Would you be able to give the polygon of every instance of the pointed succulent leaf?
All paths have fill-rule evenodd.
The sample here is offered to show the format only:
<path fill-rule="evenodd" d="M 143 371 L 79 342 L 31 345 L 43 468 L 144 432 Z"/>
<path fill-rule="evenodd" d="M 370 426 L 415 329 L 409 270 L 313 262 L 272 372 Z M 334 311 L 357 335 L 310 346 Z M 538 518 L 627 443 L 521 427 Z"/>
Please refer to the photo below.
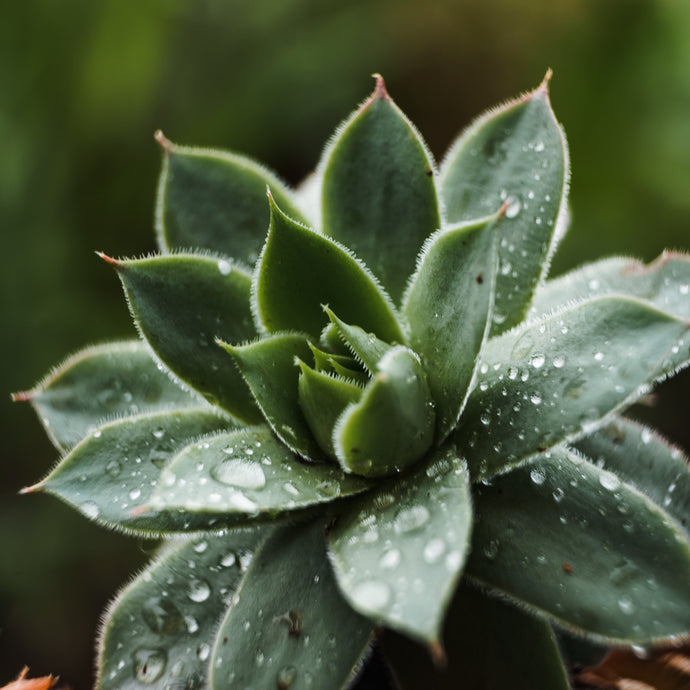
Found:
<path fill-rule="evenodd" d="M 428 644 L 438 644 L 445 611 L 461 573 L 468 550 L 472 520 L 468 477 L 465 464 L 451 447 L 435 450 L 421 468 L 406 477 L 392 479 L 368 494 L 351 502 L 342 510 L 329 536 L 330 554 L 341 590 L 354 608 L 365 615 L 382 621 L 387 626 L 410 635 Z"/>
<path fill-rule="evenodd" d="M 202 398 L 179 386 L 157 367 L 149 349 L 143 342 L 132 340 L 87 347 L 74 354 L 43 379 L 33 390 L 13 396 L 17 400 L 29 400 L 55 446 L 62 451 L 70 450 L 83 438 L 107 420 L 160 410 L 187 407 L 198 407 L 204 404 Z"/>
<path fill-rule="evenodd" d="M 680 524 L 686 535 L 690 535 L 690 473 L 687 456 L 678 448 L 671 445 L 650 429 L 624 418 L 619 417 L 601 430 L 580 439 L 574 444 L 575 448 L 602 468 L 613 473 L 645 494 Z"/>
<path fill-rule="evenodd" d="M 425 373 L 416 354 L 403 346 L 394 346 L 378 363 L 376 373 L 364 391 L 360 400 L 348 406 L 339 419 L 333 431 L 333 443 L 338 459 L 345 470 L 369 477 L 383 476 L 398 472 L 419 460 L 431 445 L 434 435 L 435 413 Z"/>
<path fill-rule="evenodd" d="M 372 624 L 349 607 L 338 590 L 326 555 L 322 525 L 318 520 L 308 524 L 286 525 L 278 528 L 257 552 L 237 592 L 236 598 L 220 626 L 210 660 L 210 690 L 224 690 L 229 687 L 286 689 L 290 687 L 347 688 L 368 648 L 372 634 Z"/>
<path fill-rule="evenodd" d="M 99 690 L 136 690 L 145 685 L 152 687 L 204 687 L 209 674 L 209 656 L 218 624 L 228 606 L 257 545 L 264 534 L 260 529 L 252 529 L 214 537 L 168 542 L 150 566 L 121 592 L 110 607 L 105 619 L 99 644 L 98 679 L 96 686 Z"/>
<path fill-rule="evenodd" d="M 326 373 L 334 373 L 333 364 L 337 362 L 343 366 L 356 368 L 356 363 L 354 359 L 347 355 L 332 354 L 319 348 L 310 342 L 309 344 L 314 361 L 314 366 L 316 370 Z"/>
<path fill-rule="evenodd" d="M 155 136 L 164 149 L 163 167 L 159 183 L 156 211 L 156 228 L 161 251 L 197 248 L 213 251 L 238 259 L 248 266 L 253 266 L 263 243 L 269 221 L 269 210 L 265 195 L 267 184 L 271 188 L 277 201 L 292 217 L 302 219 L 297 204 L 290 191 L 274 174 L 248 158 L 223 151 L 178 146 L 170 142 L 159 132 Z"/>
<path fill-rule="evenodd" d="M 462 679 L 463 687 L 520 690 L 569 690 L 570 684 L 559 651 L 559 646 L 551 626 L 546 622 L 528 614 L 512 604 L 486 594 L 477 588 L 461 583 L 450 606 L 444 631 L 443 642 L 447 665 L 434 665 L 425 650 L 398 635 L 385 632 L 380 645 L 391 665 L 401 690 L 429 687 L 435 690 L 457 690 L 458 679 Z"/>
<path fill-rule="evenodd" d="M 401 297 L 409 276 L 414 270 L 416 257 L 425 239 L 441 225 L 434 176 L 435 165 L 420 135 L 388 95 L 382 78 L 378 75 L 376 88 L 373 94 L 338 131 L 323 160 L 322 199 L 323 232 L 351 248 L 373 271 L 396 301 Z M 347 313 L 337 310 L 347 319 Z"/>
<path fill-rule="evenodd" d="M 404 300 L 403 314 L 407 319 L 410 331 L 409 343 L 412 349 L 420 355 L 427 375 L 430 389 L 436 405 L 438 432 L 443 439 L 454 428 L 466 400 L 475 371 L 477 356 L 487 337 L 490 325 L 496 270 L 496 228 L 503 215 L 495 215 L 484 220 L 461 224 L 435 234 L 428 242 Z"/>
<path fill-rule="evenodd" d="M 185 447 L 163 471 L 161 479 L 141 514 L 149 510 L 183 515 L 185 530 L 202 530 L 272 521 L 291 513 L 307 509 L 367 490 L 370 485 L 361 478 L 347 476 L 334 464 L 305 464 L 272 435 L 267 426 L 249 428 L 201 440 Z"/>
<path fill-rule="evenodd" d="M 441 187 L 448 222 L 477 219 L 493 212 L 505 201 L 509 200 L 505 222 L 502 226 L 492 335 L 497 335 L 520 322 L 526 313 L 536 287 L 544 277 L 565 217 L 568 170 L 568 155 L 564 135 L 553 114 L 549 99 L 548 76 L 536 90 L 481 117 L 463 133 L 451 148 L 441 167 Z"/>
<path fill-rule="evenodd" d="M 471 394 L 455 435 L 458 446 L 467 457 L 473 477 L 488 475 L 519 463 L 527 456 L 592 430 L 610 415 L 647 391 L 654 382 L 665 374 L 668 357 L 688 329 L 688 322 L 676 318 L 640 301 L 618 296 L 605 296 L 593 299 L 490 340 L 482 351 L 479 384 Z"/>
<path fill-rule="evenodd" d="M 299 365 L 301 371 L 298 384 L 299 405 L 316 441 L 328 456 L 332 458 L 336 457 L 332 439 L 334 426 L 345 408 L 350 404 L 359 401 L 362 395 L 362 388 L 357 385 L 339 377 L 316 371 L 300 361 Z"/>
<path fill-rule="evenodd" d="M 323 454 L 313 437 L 299 404 L 298 397 L 299 369 L 295 362 L 295 358 L 309 358 L 310 350 L 306 337 L 298 334 L 278 334 L 243 346 L 232 346 L 225 343 L 220 343 L 233 357 L 259 408 L 273 430 L 290 449 L 306 458 L 313 459 L 320 458 Z"/>
<path fill-rule="evenodd" d="M 321 305 L 328 304 L 345 318 L 377 333 L 379 337 L 392 341 L 402 341 L 401 331 L 391 303 L 368 270 L 344 248 L 333 241 L 299 224 L 279 209 L 271 196 L 271 218 L 268 236 L 255 273 L 254 293 L 256 312 L 263 327 L 270 333 L 285 330 L 300 330 L 318 339 L 327 321 Z"/>
<path fill-rule="evenodd" d="M 535 314 L 546 314 L 566 306 L 574 301 L 612 293 L 625 294 L 651 302 L 660 309 L 690 320 L 690 255 L 672 252 L 665 252 L 653 262 L 647 265 L 640 261 L 626 257 L 614 257 L 591 263 L 545 283 L 537 292 L 531 311 Z"/>
<path fill-rule="evenodd" d="M 34 488 L 44 490 L 73 505 L 86 516 L 110 527 L 131 532 L 161 533 L 174 528 L 167 516 L 152 512 L 136 517 L 136 510 L 147 502 L 159 480 L 161 470 L 176 452 L 192 440 L 202 435 L 235 427 L 236 423 L 217 414 L 213 408 L 190 408 L 176 411 L 157 412 L 112 422 L 103 426 L 82 441 Z"/>
<path fill-rule="evenodd" d="M 466 571 L 469 576 L 574 631 L 611 643 L 642 644 L 683 634 L 690 630 L 690 545 L 676 523 L 652 501 L 611 472 L 597 467 L 571 451 L 559 448 L 494 479 L 490 485 L 477 485 L 475 495 L 477 520 L 474 531 L 472 551 Z"/>
<path fill-rule="evenodd" d="M 199 392 L 212 403 L 220 405 L 239 418 L 249 422 L 260 421 L 260 415 L 248 389 L 236 367 L 223 351 L 214 344 L 216 337 L 231 343 L 244 341 L 256 336 L 250 306 L 250 275 L 228 261 L 205 256 L 180 254 L 137 260 L 117 261 L 105 257 L 115 268 L 123 284 L 134 319 L 141 333 L 166 366 L 181 380 Z"/>

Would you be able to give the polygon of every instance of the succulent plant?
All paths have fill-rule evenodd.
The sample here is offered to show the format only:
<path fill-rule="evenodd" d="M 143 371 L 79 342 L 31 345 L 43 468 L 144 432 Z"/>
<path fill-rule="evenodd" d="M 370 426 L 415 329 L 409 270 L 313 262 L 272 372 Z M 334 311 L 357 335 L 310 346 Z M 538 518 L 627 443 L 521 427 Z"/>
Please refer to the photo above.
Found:
<path fill-rule="evenodd" d="M 390 664 L 402 687 L 410 684 L 412 659 L 429 650 L 441 679 L 444 662 L 470 687 L 567 688 L 566 651 L 579 636 L 599 644 L 643 647 L 679 639 L 690 631 L 689 477 L 686 456 L 658 435 L 620 414 L 654 385 L 690 362 L 690 258 L 667 252 L 652 264 L 614 257 L 546 281 L 548 264 L 567 222 L 568 159 L 565 139 L 549 105 L 548 77 L 537 89 L 480 117 L 455 142 L 439 167 L 378 76 L 373 94 L 336 130 L 314 175 L 294 193 L 268 170 L 237 154 L 177 146 L 158 133 L 164 157 L 156 210 L 159 254 L 132 260 L 105 259 L 121 279 L 140 339 L 87 348 L 72 357 L 21 398 L 30 400 L 62 457 L 45 479 L 24 491 L 53 493 L 105 527 L 163 538 L 158 556 L 116 597 L 103 622 L 98 654 L 98 688 L 342 687 L 355 679 L 375 638 L 390 629 L 415 643 L 391 648 Z"/>

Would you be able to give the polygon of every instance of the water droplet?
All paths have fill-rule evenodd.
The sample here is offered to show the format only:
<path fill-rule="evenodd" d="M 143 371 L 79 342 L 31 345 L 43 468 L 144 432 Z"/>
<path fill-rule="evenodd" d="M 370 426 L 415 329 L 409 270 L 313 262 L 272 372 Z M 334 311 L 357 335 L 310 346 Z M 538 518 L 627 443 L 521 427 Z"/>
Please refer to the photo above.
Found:
<path fill-rule="evenodd" d="M 650 429 L 646 428 L 644 428 L 641 433 L 641 439 L 642 443 L 647 444 L 651 441 L 652 437 L 652 433 Z"/>
<path fill-rule="evenodd" d="M 185 616 L 184 621 L 187 628 L 188 633 L 193 634 L 199 630 L 199 626 L 198 622 L 194 617 L 190 616 Z"/>
<path fill-rule="evenodd" d="M 533 393 L 530 397 L 530 401 L 535 405 L 537 405 L 541 404 L 542 400 L 541 396 L 537 393 Z"/>
<path fill-rule="evenodd" d="M 486 426 L 490 425 L 491 422 L 491 418 L 489 414 L 485 411 L 485 412 L 481 413 L 480 418 L 481 423 Z"/>
<path fill-rule="evenodd" d="M 221 259 L 217 262 L 218 269 L 221 274 L 226 276 L 231 273 L 232 267 L 230 263 L 227 260 Z"/>
<path fill-rule="evenodd" d="M 564 497 L 565 493 L 563 489 L 559 488 L 557 488 L 552 494 L 553 497 L 556 502 L 561 502 Z"/>
<path fill-rule="evenodd" d="M 223 484 L 245 489 L 258 490 L 262 489 L 266 483 L 266 478 L 263 470 L 259 464 L 240 459 L 229 459 L 219 462 L 211 471 L 212 477 Z"/>
<path fill-rule="evenodd" d="M 256 654 L 255 658 L 255 662 L 258 667 L 262 667 L 264 663 L 265 659 L 265 656 L 263 652 L 259 650 Z"/>
<path fill-rule="evenodd" d="M 92 502 L 88 501 L 80 505 L 82 511 L 88 518 L 92 519 L 96 519 L 100 514 L 100 510 L 98 506 Z"/>
<path fill-rule="evenodd" d="M 107 464 L 106 468 L 106 472 L 110 477 L 115 478 L 121 474 L 122 468 L 121 464 L 117 460 L 113 460 Z"/>
<path fill-rule="evenodd" d="M 519 213 L 521 209 L 521 203 L 519 199 L 515 197 L 511 197 L 505 212 L 505 216 L 508 218 L 515 218 Z"/>
<path fill-rule="evenodd" d="M 508 378 L 511 380 L 515 380 L 517 377 L 518 373 L 518 369 L 515 367 L 510 367 L 508 370 Z"/>
<path fill-rule="evenodd" d="M 631 615 L 635 612 L 635 607 L 632 601 L 629 596 L 623 595 L 618 600 L 618 605 L 621 611 L 627 615 Z"/>
<path fill-rule="evenodd" d="M 230 567 L 236 564 L 237 559 L 236 554 L 232 551 L 230 551 L 221 557 L 220 563 L 222 567 Z"/>
<path fill-rule="evenodd" d="M 102 434 L 101 430 L 96 430 L 95 432 L 94 430 L 92 437 L 95 439 L 101 438 Z"/>
<path fill-rule="evenodd" d="M 178 633 L 183 627 L 183 618 L 178 608 L 168 599 L 164 597 L 152 597 L 145 602 L 142 608 L 142 616 L 147 625 L 154 633 L 165 636 L 172 636 Z"/>
<path fill-rule="evenodd" d="M 353 589 L 353 598 L 363 607 L 371 611 L 379 611 L 385 608 L 391 600 L 391 591 L 389 585 L 384 582 L 376 580 L 369 580 L 360 583 Z"/>
<path fill-rule="evenodd" d="M 531 356 L 530 362 L 531 366 L 537 369 L 542 367 L 545 362 L 545 356 L 542 354 L 535 354 Z"/>
<path fill-rule="evenodd" d="M 603 470 L 599 476 L 599 482 L 601 486 L 608 490 L 613 490 L 617 489 L 620 485 L 620 480 L 618 476 L 609 471 Z"/>
<path fill-rule="evenodd" d="M 280 669 L 276 677 L 276 683 L 278 690 L 286 690 L 293 684 L 296 679 L 298 674 L 297 669 L 293 666 L 286 666 Z"/>
<path fill-rule="evenodd" d="M 483 552 L 486 558 L 490 560 L 494 560 L 498 553 L 499 548 L 499 544 L 498 540 L 490 540 L 484 545 Z"/>
<path fill-rule="evenodd" d="M 197 648 L 197 655 L 200 661 L 206 661 L 209 657 L 211 649 L 209 644 L 203 643 Z"/>
<path fill-rule="evenodd" d="M 689 294 L 690 290 L 690 286 L 687 284 L 682 284 L 679 286 L 679 290 L 680 294 L 685 295 Z"/>
<path fill-rule="evenodd" d="M 141 490 L 139 489 L 135 489 L 129 492 L 129 496 L 131 500 L 135 500 L 138 499 L 141 495 Z"/>
<path fill-rule="evenodd" d="M 326 497 L 333 497 L 339 495 L 340 491 L 340 486 L 339 482 L 335 480 L 331 480 L 327 479 L 322 481 L 315 487 L 317 492 L 320 495 Z"/>
<path fill-rule="evenodd" d="M 190 600 L 198 603 L 206 601 L 209 597 L 211 593 L 210 585 L 204 579 L 194 579 L 190 584 L 188 591 L 188 596 Z"/>
<path fill-rule="evenodd" d="M 530 473 L 530 477 L 532 482 L 537 485 L 543 484 L 545 480 L 545 475 L 537 469 L 532 469 Z"/>
<path fill-rule="evenodd" d="M 417 505 L 400 510 L 397 514 L 394 521 L 394 526 L 397 533 L 405 533 L 413 531 L 423 526 L 430 519 L 430 514 L 427 508 L 422 505 Z"/>
<path fill-rule="evenodd" d="M 562 356 L 555 356 L 553 360 L 553 364 L 554 368 L 561 368 L 564 366 L 565 362 L 565 358 Z"/>
<path fill-rule="evenodd" d="M 423 554 L 424 560 L 428 563 L 432 564 L 437 562 L 441 557 L 445 551 L 445 542 L 439 538 L 434 538 L 427 543 L 424 549 Z"/>
<path fill-rule="evenodd" d="M 538 141 L 534 146 L 534 151 L 537 152 L 543 152 L 545 148 L 544 142 L 542 141 Z"/>
<path fill-rule="evenodd" d="M 398 566 L 401 560 L 401 553 L 398 548 L 394 548 L 383 552 L 379 560 L 379 566 L 383 569 L 393 570 Z"/>
<path fill-rule="evenodd" d="M 299 491 L 291 482 L 285 482 L 283 485 L 283 489 L 288 493 L 294 496 L 298 496 L 300 492 Z"/>
<path fill-rule="evenodd" d="M 141 648 L 134 652 L 133 658 L 134 662 L 135 677 L 139 681 L 146 684 L 151 684 L 159 679 L 165 670 L 167 662 L 167 655 L 165 651 L 160 649 L 145 649 Z"/>
<path fill-rule="evenodd" d="M 597 351 L 593 356 L 596 361 L 600 361 L 603 360 L 604 356 L 604 353 L 600 351 Z"/>

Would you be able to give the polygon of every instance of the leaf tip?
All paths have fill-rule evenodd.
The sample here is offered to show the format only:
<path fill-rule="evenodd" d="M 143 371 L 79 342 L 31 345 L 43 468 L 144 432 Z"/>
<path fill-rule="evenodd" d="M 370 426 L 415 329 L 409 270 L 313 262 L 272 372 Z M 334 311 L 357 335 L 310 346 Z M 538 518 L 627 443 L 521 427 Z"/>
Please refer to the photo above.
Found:
<path fill-rule="evenodd" d="M 390 97 L 386 88 L 384 79 L 381 74 L 377 73 L 373 73 L 372 76 L 376 81 L 375 89 L 372 95 L 371 100 L 372 101 L 379 99 L 384 100 L 390 100 Z"/>
<path fill-rule="evenodd" d="M 431 642 L 429 646 L 429 650 L 434 666 L 438 669 L 443 669 L 447 667 L 447 655 L 444 647 L 440 640 L 436 639 Z"/>
<path fill-rule="evenodd" d="M 19 391 L 21 392 L 11 393 L 10 395 L 12 402 L 31 402 L 33 398 L 34 392 L 32 391 Z"/>
<path fill-rule="evenodd" d="M 157 129 L 154 134 L 154 139 L 166 154 L 170 154 L 174 147 L 173 143 L 164 135 L 161 129 Z"/>
<path fill-rule="evenodd" d="M 151 511 L 151 507 L 147 505 L 141 505 L 132 509 L 129 513 L 129 518 L 137 518 L 150 512 Z"/>
<path fill-rule="evenodd" d="M 19 492 L 20 495 L 24 495 L 28 494 L 42 491 L 45 487 L 45 483 L 46 482 L 42 481 L 27 487 L 22 488 Z"/>
<path fill-rule="evenodd" d="M 125 267 L 121 262 L 100 251 L 95 251 L 96 255 L 103 259 L 107 263 L 112 266 L 117 270 L 121 270 Z"/>
<path fill-rule="evenodd" d="M 548 99 L 549 95 L 549 90 L 550 84 L 553 74 L 552 68 L 548 68 L 544 77 L 542 81 L 539 86 L 535 89 L 533 93 L 537 96 L 541 96 Z"/>

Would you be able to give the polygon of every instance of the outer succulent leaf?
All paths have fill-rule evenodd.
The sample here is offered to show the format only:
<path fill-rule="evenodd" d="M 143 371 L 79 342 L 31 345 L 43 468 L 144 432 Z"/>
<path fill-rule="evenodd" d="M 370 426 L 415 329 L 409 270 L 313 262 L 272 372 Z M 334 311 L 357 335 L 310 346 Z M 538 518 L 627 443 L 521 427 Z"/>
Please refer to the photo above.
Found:
<path fill-rule="evenodd" d="M 645 494 L 680 523 L 686 534 L 690 534 L 690 473 L 687 456 L 678 448 L 671 445 L 650 429 L 624 418 L 619 418 L 602 429 L 577 441 L 574 447 L 599 466 L 613 473 Z"/>
<path fill-rule="evenodd" d="M 327 322 L 321 306 L 326 303 L 345 318 L 361 325 L 387 340 L 402 342 L 402 335 L 392 304 L 365 267 L 342 246 L 294 221 L 279 209 L 271 197 L 271 219 L 269 233 L 255 275 L 254 295 L 256 312 L 263 327 L 271 333 L 283 330 L 299 330 L 318 339 Z"/>
<path fill-rule="evenodd" d="M 350 247 L 373 271 L 396 301 L 401 297 L 409 276 L 414 270 L 416 257 L 425 239 L 441 225 L 434 176 L 435 165 L 420 135 L 388 95 L 382 78 L 378 75 L 375 92 L 339 130 L 323 161 L 322 198 L 323 232 Z M 336 308 L 348 320 L 348 315 Z"/>
<path fill-rule="evenodd" d="M 212 403 L 220 405 L 239 418 L 249 422 L 259 421 L 261 417 L 248 389 L 236 367 L 223 351 L 213 344 L 216 337 L 231 343 L 241 342 L 256 336 L 250 308 L 250 275 L 225 260 L 197 255 L 172 255 L 139 260 L 117 261 L 105 257 L 116 269 L 124 287 L 132 314 L 139 330 L 166 366 L 181 380 L 199 392 Z"/>
<path fill-rule="evenodd" d="M 496 272 L 496 227 L 503 215 L 488 218 L 441 231 L 430 238 L 422 254 L 419 265 L 404 299 L 403 314 L 409 322 L 411 348 L 421 356 L 437 411 L 437 424 L 440 437 L 444 439 L 456 424 L 467 397 L 475 372 L 477 356 L 487 337 L 491 322 L 491 314 Z"/>
<path fill-rule="evenodd" d="M 164 470 L 157 487 L 145 509 L 183 515 L 186 530 L 201 530 L 271 521 L 290 513 L 307 509 L 367 490 L 370 485 L 360 478 L 345 476 L 336 465 L 305 464 L 272 435 L 267 426 L 240 430 L 192 443 L 182 450 Z"/>
<path fill-rule="evenodd" d="M 330 553 L 341 590 L 354 608 L 369 617 L 382 620 L 385 625 L 438 647 L 444 615 L 463 567 L 469 543 L 472 520 L 467 470 L 464 462 L 451 447 L 444 447 L 433 452 L 423 466 L 407 477 L 391 479 L 372 492 L 346 505 L 329 535 Z"/>
<path fill-rule="evenodd" d="M 523 690 L 568 690 L 570 687 L 553 630 L 548 623 L 528 614 L 511 604 L 489 596 L 466 584 L 460 584 L 449 609 L 443 637 L 448 665 L 441 667 L 433 664 L 427 653 L 408 639 L 385 632 L 380 645 L 392 665 L 400 690 L 409 690 L 426 687 L 436 690 L 457 690 L 458 679 L 462 679 L 462 687 L 471 690 L 498 689 Z"/>
<path fill-rule="evenodd" d="M 469 576 L 571 629 L 610 642 L 642 644 L 687 633 L 690 629 L 690 545 L 676 523 L 649 499 L 608 471 L 597 467 L 561 447 L 537 458 L 534 462 L 495 478 L 490 486 L 476 485 L 476 520 L 472 550 L 466 571 Z"/>
<path fill-rule="evenodd" d="M 255 529 L 235 532 L 210 539 L 203 538 L 168 543 L 150 566 L 121 592 L 110 607 L 103 626 L 99 648 L 99 678 L 96 686 L 101 690 L 138 690 L 144 685 L 160 688 L 203 688 L 209 673 L 209 658 L 216 628 L 236 589 L 259 541 L 264 533 Z"/>
<path fill-rule="evenodd" d="M 233 603 L 219 629 L 210 662 L 210 686 L 212 690 L 223 690 L 228 687 L 283 688 L 293 687 L 338 688 L 347 686 L 367 650 L 372 633 L 372 624 L 349 607 L 338 590 L 325 550 L 322 524 L 316 521 L 309 524 L 287 525 L 278 528 L 256 554 L 244 578 Z"/>
<path fill-rule="evenodd" d="M 564 135 L 553 114 L 548 95 L 549 73 L 543 83 L 534 91 L 480 117 L 453 145 L 441 167 L 441 186 L 448 222 L 455 222 L 480 218 L 495 211 L 504 201 L 510 199 L 501 233 L 495 307 L 491 334 L 496 335 L 521 322 L 526 313 L 537 285 L 545 276 L 551 256 L 564 224 L 568 173 L 568 155 Z"/>
<path fill-rule="evenodd" d="M 298 399 L 298 389 L 299 369 L 295 362 L 295 358 L 308 358 L 310 354 L 309 344 L 305 336 L 294 334 L 279 334 L 242 346 L 235 347 L 224 343 L 220 343 L 233 357 L 259 408 L 273 430 L 291 450 L 307 458 L 314 459 L 322 457 L 323 453 L 315 441 L 302 412 Z"/>
<path fill-rule="evenodd" d="M 332 440 L 333 430 L 337 420 L 348 405 L 358 401 L 362 395 L 362 388 L 357 385 L 339 377 L 316 371 L 299 361 L 301 372 L 298 385 L 299 405 L 318 444 L 330 458 L 336 458 Z"/>
<path fill-rule="evenodd" d="M 593 299 L 505 334 L 488 342 L 483 350 L 478 387 L 472 392 L 455 436 L 458 446 L 467 457 L 473 477 L 494 474 L 520 462 L 527 456 L 593 430 L 610 415 L 649 389 L 650 385 L 667 372 L 668 357 L 688 330 L 688 322 L 676 318 L 640 301 L 618 296 L 606 296 Z"/>
<path fill-rule="evenodd" d="M 686 319 L 690 319 L 690 256 L 673 252 L 664 252 L 659 258 L 647 265 L 638 260 L 622 257 L 614 257 L 589 264 L 546 283 L 537 291 L 531 311 L 535 314 L 545 314 L 563 307 L 575 301 L 613 293 L 630 295 L 654 303 L 658 308 Z"/>
<path fill-rule="evenodd" d="M 269 221 L 269 210 L 265 195 L 267 184 L 271 188 L 279 204 L 294 218 L 302 218 L 291 192 L 274 174 L 248 158 L 223 151 L 175 146 L 159 132 L 155 136 L 164 149 L 163 167 L 159 183 L 156 211 L 156 227 L 160 251 L 196 248 L 206 249 L 239 259 L 249 266 L 253 266 L 263 243 Z"/>
<path fill-rule="evenodd" d="M 434 435 L 435 413 L 425 373 L 417 354 L 402 346 L 395 346 L 379 361 L 375 376 L 365 389 L 361 399 L 347 407 L 339 419 L 333 431 L 333 443 L 338 459 L 345 470 L 369 477 L 383 476 L 398 472 L 419 460 L 431 445 Z"/>
<path fill-rule="evenodd" d="M 49 374 L 31 391 L 15 394 L 14 399 L 30 401 L 53 443 L 60 450 L 69 450 L 88 434 L 109 419 L 166 409 L 199 406 L 203 404 L 202 398 L 178 386 L 164 373 L 159 370 L 147 346 L 143 343 L 133 340 L 88 347 L 74 354 Z"/>
<path fill-rule="evenodd" d="M 80 442 L 52 471 L 44 480 L 28 490 L 45 490 L 70 503 L 88 517 L 111 527 L 128 531 L 159 533 L 174 529 L 169 516 L 149 512 L 145 515 L 135 516 L 132 512 L 146 503 L 158 482 L 161 469 L 183 446 L 202 435 L 232 428 L 237 425 L 227 418 L 221 417 L 211 408 L 158 412 L 108 423 Z"/>

